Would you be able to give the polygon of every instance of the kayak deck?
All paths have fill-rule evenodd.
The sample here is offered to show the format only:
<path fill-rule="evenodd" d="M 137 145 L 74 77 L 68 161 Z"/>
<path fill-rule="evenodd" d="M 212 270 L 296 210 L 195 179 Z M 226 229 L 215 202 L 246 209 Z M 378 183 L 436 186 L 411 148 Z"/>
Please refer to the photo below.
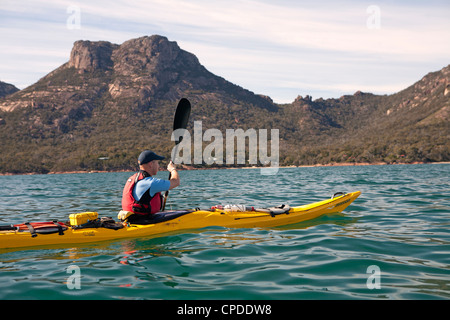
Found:
<path fill-rule="evenodd" d="M 30 233 L 16 230 L 0 231 L 0 249 L 65 244 L 80 244 L 127 238 L 136 238 L 192 229 L 198 229 L 213 226 L 217 226 L 229 228 L 242 228 L 271 227 L 287 225 L 313 219 L 326 214 L 339 213 L 349 206 L 362 192 L 357 191 L 329 199 L 301 206 L 293 207 L 286 213 L 278 214 L 256 211 L 233 211 L 217 210 L 213 211 L 201 210 L 191 212 L 177 216 L 176 218 L 156 223 L 152 223 L 143 225 L 133 224 L 117 230 L 105 228 L 88 228 L 78 229 L 69 226 L 62 236 L 58 233 L 42 234 L 32 237 Z"/>

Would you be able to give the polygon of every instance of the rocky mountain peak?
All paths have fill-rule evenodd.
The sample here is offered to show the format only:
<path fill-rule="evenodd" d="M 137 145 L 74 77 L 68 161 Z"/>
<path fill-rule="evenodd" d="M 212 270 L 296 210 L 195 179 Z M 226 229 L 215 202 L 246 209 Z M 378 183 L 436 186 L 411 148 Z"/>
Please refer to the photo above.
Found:
<path fill-rule="evenodd" d="M 154 73 L 160 72 L 169 69 L 177 69 L 181 68 L 186 69 L 196 68 L 200 64 L 197 58 L 193 55 L 181 49 L 176 42 L 173 42 L 162 36 L 155 35 L 153 36 L 147 36 L 130 40 L 125 42 L 114 52 L 113 57 L 115 65 L 115 71 L 125 74 L 130 73 L 135 73 L 139 74 L 143 71 Z"/>
<path fill-rule="evenodd" d="M 114 49 L 118 48 L 118 45 L 113 44 L 109 42 L 103 41 L 93 42 L 80 40 L 75 42 L 70 55 L 69 67 L 74 67 L 81 72 L 85 72 L 86 71 L 91 72 L 98 69 L 109 69 L 112 67 L 113 63 L 111 59 L 111 56 Z"/>
<path fill-rule="evenodd" d="M 181 49 L 176 42 L 169 41 L 166 37 L 156 35 L 152 35 L 129 40 L 119 45 L 104 41 L 86 41 L 80 40 L 75 42 L 70 55 L 69 67 L 74 67 L 82 72 L 91 72 L 99 69 L 104 70 L 112 69 L 119 74 L 128 76 L 139 75 L 145 72 L 148 74 L 156 74 L 162 71 L 179 69 L 184 70 L 197 68 L 201 65 L 195 55 L 189 53 Z"/>
<path fill-rule="evenodd" d="M 201 64 L 195 55 L 180 48 L 177 43 L 159 35 L 152 35 L 129 40 L 119 45 L 104 41 L 92 41 L 80 40 L 75 42 L 71 51 L 69 61 L 53 71 L 34 84 L 18 93 L 13 101 L 0 101 L 0 110 L 11 111 L 18 108 L 36 105 L 52 105 L 58 109 L 68 106 L 72 108 L 86 103 L 91 106 L 98 105 L 105 105 L 114 109 L 124 108 L 140 112 L 150 109 L 161 104 L 161 101 L 175 101 L 194 92 L 202 92 L 198 99 L 202 101 L 209 99 L 230 104 L 248 103 L 260 108 L 276 110 L 277 106 L 270 100 L 231 83 L 222 78 L 211 73 Z"/>
<path fill-rule="evenodd" d="M 114 50 L 111 57 L 113 64 L 113 69 L 115 76 L 115 81 L 109 86 L 109 90 L 112 96 L 116 98 L 124 95 L 131 95 L 139 98 L 137 102 L 140 107 L 146 107 L 154 97 L 168 99 L 174 99 L 180 95 L 182 91 L 192 88 L 202 88 L 209 83 L 202 81 L 203 77 L 211 77 L 210 82 L 214 82 L 214 75 L 210 74 L 199 62 L 196 56 L 181 49 L 176 42 L 169 41 L 167 38 L 157 35 L 146 36 L 126 41 Z"/>

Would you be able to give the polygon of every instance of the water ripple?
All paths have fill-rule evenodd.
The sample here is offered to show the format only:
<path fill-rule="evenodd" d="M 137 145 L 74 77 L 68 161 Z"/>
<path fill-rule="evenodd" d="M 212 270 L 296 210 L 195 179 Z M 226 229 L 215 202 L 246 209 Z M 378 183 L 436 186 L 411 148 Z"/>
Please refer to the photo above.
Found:
<path fill-rule="evenodd" d="M 0 299 L 450 299 L 450 246 L 449 217 L 450 209 L 449 164 L 429 165 L 305 168 L 284 168 L 275 176 L 261 176 L 259 170 L 217 170 L 181 172 L 182 186 L 170 192 L 169 208 L 201 207 L 206 208 L 216 204 L 239 203 L 264 206 L 284 203 L 298 205 L 326 198 L 339 191 L 361 190 L 363 195 L 342 214 L 326 216 L 314 220 L 272 229 L 231 229 L 211 227 L 186 233 L 159 237 L 107 242 L 71 248 L 0 252 Z M 28 220 L 66 219 L 70 213 L 96 210 L 102 215 L 115 216 L 119 206 L 123 183 L 130 173 L 85 174 L 0 177 L 1 184 L 11 186 L 0 191 L 0 223 L 22 222 Z M 68 276 L 67 267 L 77 265 L 81 272 L 81 290 L 70 290 L 67 286 Z M 380 268 L 380 288 L 371 290 L 368 286 L 370 265 Z"/>

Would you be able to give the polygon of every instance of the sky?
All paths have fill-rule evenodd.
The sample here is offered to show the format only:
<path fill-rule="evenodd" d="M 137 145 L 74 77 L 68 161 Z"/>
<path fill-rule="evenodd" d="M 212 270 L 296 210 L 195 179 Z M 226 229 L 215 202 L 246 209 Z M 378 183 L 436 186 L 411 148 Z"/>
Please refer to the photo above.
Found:
<path fill-rule="evenodd" d="M 253 92 L 269 96 L 277 103 L 290 103 L 298 96 L 310 95 L 313 99 L 334 98 L 360 91 L 378 94 L 391 94 L 406 88 L 430 72 L 439 70 L 450 64 L 450 1 L 432 0 L 389 1 L 385 0 L 358 1 L 230 0 L 88 0 L 0 0 L 0 80 L 14 85 L 21 89 L 25 88 L 69 60 L 73 43 L 78 40 L 104 40 L 119 44 L 129 39 L 157 34 L 177 42 L 181 48 L 194 54 L 209 71 Z"/>

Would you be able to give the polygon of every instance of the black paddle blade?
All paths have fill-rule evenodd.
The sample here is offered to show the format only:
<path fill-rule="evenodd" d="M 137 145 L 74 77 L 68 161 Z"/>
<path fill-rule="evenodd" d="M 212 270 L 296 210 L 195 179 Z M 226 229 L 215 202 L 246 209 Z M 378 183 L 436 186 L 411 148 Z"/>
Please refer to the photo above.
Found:
<path fill-rule="evenodd" d="M 174 118 L 173 130 L 182 129 L 186 129 L 189 120 L 191 108 L 191 104 L 190 103 L 186 98 L 182 98 L 178 103 Z M 164 211 L 169 192 L 168 189 L 165 193 L 165 195 L 162 207 L 162 211 Z M 179 137 L 179 140 L 174 142 L 176 146 L 182 141 L 182 137 Z M 169 173 L 169 181 L 171 178 L 171 173 Z"/>
<path fill-rule="evenodd" d="M 181 128 L 185 129 L 187 126 L 189 120 L 191 108 L 191 106 L 190 102 L 186 98 L 182 98 L 178 103 L 174 118 L 173 130 L 176 130 Z"/>

